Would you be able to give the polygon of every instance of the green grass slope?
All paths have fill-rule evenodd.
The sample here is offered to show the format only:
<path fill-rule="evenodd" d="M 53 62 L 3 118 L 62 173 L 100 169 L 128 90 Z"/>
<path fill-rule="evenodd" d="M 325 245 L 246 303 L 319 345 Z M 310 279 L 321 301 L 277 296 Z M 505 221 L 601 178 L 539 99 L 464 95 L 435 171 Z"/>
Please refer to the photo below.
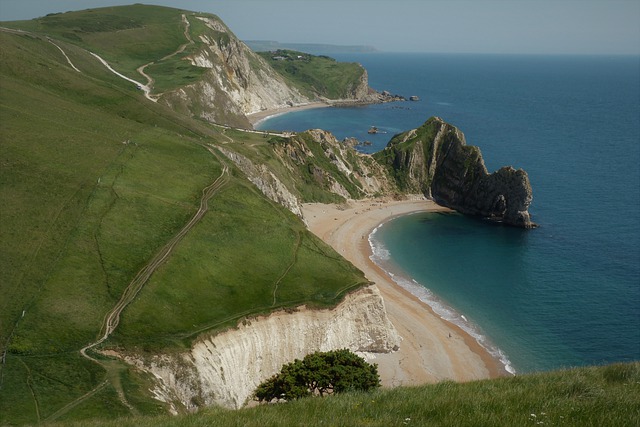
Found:
<path fill-rule="evenodd" d="M 444 382 L 437 384 L 418 387 L 381 390 L 370 393 L 349 393 L 321 398 L 314 397 L 283 404 L 266 405 L 234 411 L 215 408 L 209 408 L 188 416 L 136 418 L 96 421 L 88 425 L 92 427 L 131 426 L 197 427 L 204 426 L 261 426 L 381 426 L 446 426 L 450 427 L 545 426 L 608 427 L 632 427 L 640 424 L 640 363 L 576 369 L 465 383 Z"/>
<path fill-rule="evenodd" d="M 139 66 L 158 60 L 174 52 L 177 47 L 185 43 L 184 28 L 181 19 L 182 10 L 137 4 L 133 6 L 100 8 L 54 14 L 32 20 L 3 23 L 4 26 L 21 29 L 41 34 L 45 34 L 55 39 L 75 44 L 99 54 L 116 69 L 131 78 L 138 79 L 142 77 L 135 71 Z"/>
<path fill-rule="evenodd" d="M 365 72 L 364 68 L 356 63 L 341 63 L 332 58 L 325 56 L 315 56 L 310 54 L 289 50 L 277 50 L 273 52 L 259 52 L 261 56 L 292 85 L 305 95 L 311 98 L 321 97 L 331 99 L 352 99 L 355 89 L 360 85 L 362 76 Z"/>
<path fill-rule="evenodd" d="M 213 16 L 206 14 L 200 14 L 173 8 L 137 4 L 129 6 L 100 8 L 53 14 L 27 21 L 4 22 L 3 26 L 20 29 L 54 38 L 83 48 L 96 53 L 105 59 L 112 67 L 128 77 L 146 84 L 146 81 L 136 69 L 148 64 L 144 71 L 154 79 L 153 93 L 162 93 L 198 81 L 208 69 L 191 65 L 185 58 L 193 54 L 203 47 L 203 43 L 198 36 L 205 34 L 212 36 L 213 32 L 194 16 Z M 194 43 L 189 43 L 185 36 L 185 25 L 182 18 L 183 13 L 189 22 L 189 35 Z M 184 51 L 175 54 L 179 47 L 184 45 Z"/>
<path fill-rule="evenodd" d="M 116 361 L 102 358 L 100 365 L 82 357 L 78 350 L 99 338 L 105 316 L 113 308 L 138 272 L 174 237 L 197 212 L 204 188 L 223 177 L 208 203 L 209 211 L 179 242 L 122 314 L 120 327 L 104 345 L 163 352 L 188 345 L 199 333 L 231 326 L 243 317 L 302 303 L 319 306 L 335 305 L 349 289 L 365 283 L 364 276 L 311 234 L 295 216 L 266 199 L 214 149 L 217 144 L 233 141 L 245 135 L 224 136 L 215 128 L 183 116 L 145 99 L 134 86 L 109 72 L 81 46 L 55 39 L 81 73 L 73 70 L 57 47 L 39 35 L 0 33 L 0 197 L 2 201 L 0 237 L 0 424 L 30 424 L 58 420 L 84 420 L 98 416 L 164 413 L 165 409 L 149 396 L 150 379 Z"/>

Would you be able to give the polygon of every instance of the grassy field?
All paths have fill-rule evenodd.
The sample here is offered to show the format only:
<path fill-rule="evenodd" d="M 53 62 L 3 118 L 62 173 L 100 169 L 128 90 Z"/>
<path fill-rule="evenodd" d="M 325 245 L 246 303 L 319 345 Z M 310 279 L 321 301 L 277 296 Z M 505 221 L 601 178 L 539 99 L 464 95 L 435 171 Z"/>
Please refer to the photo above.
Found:
<path fill-rule="evenodd" d="M 4 23 L 3 25 L 20 28 L 25 30 L 47 35 L 59 40 L 70 42 L 92 51 L 102 56 L 116 69 L 129 77 L 139 79 L 140 75 L 136 71 L 137 67 L 159 59 L 174 52 L 178 47 L 186 42 L 183 32 L 184 28 L 181 19 L 181 10 L 161 7 L 153 7 L 137 4 L 126 8 L 118 7 L 99 8 L 48 15 L 44 17 L 16 23 Z"/>
<path fill-rule="evenodd" d="M 633 427 L 640 424 L 640 363 L 568 370 L 465 383 L 443 382 L 438 384 L 418 387 L 381 390 L 370 393 L 349 393 L 321 398 L 315 397 L 282 404 L 266 405 L 234 411 L 210 407 L 193 415 L 170 417 L 128 418 L 92 422 L 91 427 L 130 426 L 173 426 L 177 427 L 224 426 L 264 427 L 269 426 L 419 426 L 482 427 L 509 426 Z"/>
<path fill-rule="evenodd" d="M 0 138 L 2 219 L 0 238 L 0 350 L 5 362 L 0 365 L 0 425 L 62 420 L 83 420 L 106 415 L 159 414 L 166 410 L 149 396 L 150 378 L 115 361 L 103 360 L 99 365 L 81 357 L 78 350 L 98 338 L 103 319 L 136 274 L 163 245 L 179 231 L 199 207 L 202 189 L 221 176 L 224 158 L 205 149 L 231 140 L 210 125 L 179 115 L 161 105 L 150 102 L 129 83 L 111 74 L 80 46 L 56 39 L 80 72 L 74 71 L 57 48 L 43 37 L 0 33 Z M 308 232 L 298 218 L 264 198 L 237 170 L 232 170 L 227 182 L 210 201 L 208 214 L 187 235 L 123 315 L 121 328 L 107 345 L 159 350 L 185 346 L 199 333 L 231 326 L 241 317 L 301 303 L 319 306 L 334 305 L 348 289 L 366 282 L 361 274 Z M 238 143 L 246 134 L 234 132 L 232 140 Z"/>
<path fill-rule="evenodd" d="M 251 185 L 239 183 L 221 190 L 210 207 L 210 213 L 176 249 L 172 257 L 150 280 L 144 292 L 127 311 L 115 336 L 116 341 L 130 345 L 143 345 L 146 351 L 174 345 L 186 337 L 185 347 L 199 331 L 214 330 L 234 326 L 243 317 L 268 312 L 276 308 L 296 306 L 303 303 L 323 307 L 335 305 L 344 295 L 345 291 L 366 283 L 358 271 L 312 234 L 289 212 L 260 196 Z"/>
<path fill-rule="evenodd" d="M 300 52 L 285 50 L 279 50 L 275 52 L 263 52 L 259 53 L 269 64 L 304 94 L 311 98 L 320 97 L 331 99 L 348 99 L 353 96 L 353 92 L 360 82 L 361 78 L 365 71 L 361 66 L 355 63 L 340 63 L 333 59 L 325 56 L 316 56 Z"/>
<path fill-rule="evenodd" d="M 138 67 L 149 64 L 144 71 L 154 79 L 153 93 L 162 93 L 198 81 L 208 69 L 191 65 L 186 58 L 204 47 L 199 35 L 215 33 L 196 18 L 197 14 L 177 9 L 137 4 L 132 6 L 99 8 L 55 14 L 27 21 L 2 23 L 10 28 L 18 28 L 49 36 L 63 42 L 76 45 L 100 55 L 116 70 L 133 79 L 145 83 L 145 79 L 137 71 Z M 182 19 L 183 13 L 190 24 L 189 33 L 192 43 L 184 36 L 185 25 Z M 186 49 L 176 55 L 172 55 L 184 44 Z"/>

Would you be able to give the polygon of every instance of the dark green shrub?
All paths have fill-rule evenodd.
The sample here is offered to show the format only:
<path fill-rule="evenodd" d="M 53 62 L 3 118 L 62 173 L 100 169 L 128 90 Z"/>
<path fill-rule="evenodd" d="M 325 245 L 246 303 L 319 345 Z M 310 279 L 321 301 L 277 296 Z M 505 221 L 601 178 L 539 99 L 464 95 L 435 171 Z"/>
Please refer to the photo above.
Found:
<path fill-rule="evenodd" d="M 304 397 L 337 393 L 348 391 L 368 391 L 381 386 L 376 364 L 372 365 L 346 348 L 327 352 L 316 352 L 308 355 L 302 360 L 296 360 L 283 366 L 280 372 L 258 386 L 253 397 L 260 402 L 269 402 L 273 400 L 293 400 Z"/>

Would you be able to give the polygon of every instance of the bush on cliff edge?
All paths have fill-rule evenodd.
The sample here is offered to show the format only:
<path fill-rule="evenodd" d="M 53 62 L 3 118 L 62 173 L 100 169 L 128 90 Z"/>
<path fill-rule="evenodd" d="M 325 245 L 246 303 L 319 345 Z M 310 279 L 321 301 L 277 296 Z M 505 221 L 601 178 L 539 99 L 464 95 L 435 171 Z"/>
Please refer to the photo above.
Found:
<path fill-rule="evenodd" d="M 279 373 L 260 384 L 254 393 L 255 400 L 262 402 L 270 402 L 274 400 L 283 400 L 287 401 L 309 396 L 330 394 L 348 391 L 367 391 L 380 387 L 380 380 L 377 370 L 377 365 L 367 363 L 364 359 L 346 349 L 324 352 L 316 352 L 305 356 L 303 360 L 297 359 L 293 362 L 284 365 Z"/>

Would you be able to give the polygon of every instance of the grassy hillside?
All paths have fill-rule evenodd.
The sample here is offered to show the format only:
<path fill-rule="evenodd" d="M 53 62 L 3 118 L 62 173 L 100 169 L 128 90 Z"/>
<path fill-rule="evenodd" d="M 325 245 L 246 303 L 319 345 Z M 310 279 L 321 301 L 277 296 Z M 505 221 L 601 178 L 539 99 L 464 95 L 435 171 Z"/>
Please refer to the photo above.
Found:
<path fill-rule="evenodd" d="M 259 53 L 269 64 L 302 93 L 311 98 L 321 97 L 331 99 L 349 99 L 353 97 L 353 93 L 358 86 L 365 71 L 363 67 L 355 63 L 340 63 L 333 59 L 326 56 L 316 56 L 305 53 L 289 50 L 277 50 L 272 52 L 263 52 Z"/>
<path fill-rule="evenodd" d="M 164 413 L 165 409 L 149 395 L 150 379 L 116 361 L 102 358 L 100 365 L 82 357 L 79 350 L 99 337 L 105 316 L 113 308 L 138 273 L 181 231 L 198 210 L 204 189 L 214 183 L 206 214 L 184 235 L 124 311 L 117 332 L 102 347 L 116 346 L 154 351 L 182 348 L 200 333 L 231 326 L 243 317 L 302 303 L 318 306 L 334 305 L 351 288 L 365 283 L 363 275 L 308 232 L 298 218 L 263 197 L 215 148 L 217 144 L 234 142 L 246 134 L 224 135 L 216 128 L 180 115 L 143 97 L 132 85 L 109 72 L 80 45 L 54 39 L 80 71 L 73 70 L 57 47 L 42 36 L 0 32 L 0 197 L 2 201 L 0 235 L 0 356 L 0 425 L 34 423 L 57 420 L 83 420 L 97 416 Z M 79 23 L 79 35 L 98 38 L 98 33 L 91 33 Z M 112 28 L 129 30 L 119 19 Z"/>
<path fill-rule="evenodd" d="M 211 42 L 228 54 L 237 54 L 228 49 L 230 38 L 236 39 L 232 32 L 214 15 L 164 7 L 136 4 L 123 7 L 108 7 L 52 14 L 27 21 L 3 22 L 3 26 L 27 31 L 50 37 L 60 42 L 75 45 L 99 55 L 122 74 L 143 84 L 148 84 L 147 79 L 138 71 L 142 67 L 144 73 L 151 78 L 152 94 L 160 95 L 197 82 L 207 77 L 209 68 L 194 66 L 189 58 L 207 51 Z M 282 50 L 277 53 L 286 57 L 285 61 L 272 60 L 275 55 L 263 54 L 268 63 L 292 85 L 309 98 L 350 99 L 360 84 L 365 70 L 356 63 L 339 63 L 325 56 L 317 56 Z M 234 73 L 227 60 L 215 57 L 216 72 Z M 217 111 L 218 123 L 240 124 L 237 118 L 224 116 L 223 111 Z M 238 76 L 239 80 L 230 82 L 223 78 L 225 87 L 220 91 L 231 90 L 235 84 L 247 84 L 241 80 L 247 76 Z M 248 58 L 250 65 L 260 73 L 264 73 L 263 66 L 254 58 Z M 219 92 L 217 99 L 218 107 L 224 111 L 225 96 Z M 201 19 L 211 19 L 217 23 L 209 27 Z M 220 77 L 209 77 L 213 85 L 218 84 Z M 194 108 L 191 114 L 199 114 L 201 108 Z M 202 107 L 206 110 L 212 106 Z"/>
<path fill-rule="evenodd" d="M 160 59 L 172 53 L 181 45 L 185 43 L 184 28 L 181 18 L 182 11 L 176 9 L 160 7 L 152 7 L 139 4 L 133 6 L 100 8 L 54 14 L 31 20 L 12 23 L 2 23 L 6 26 L 47 35 L 55 39 L 72 43 L 99 54 L 116 69 L 131 78 L 142 79 L 135 69 L 143 65 Z M 154 73 L 152 77 L 161 79 L 171 71 L 167 69 L 165 73 Z M 199 72 L 198 68 L 189 66 L 191 71 L 195 73 Z M 169 64 L 162 65 L 168 68 Z M 182 55 L 173 61 L 180 59 Z"/>
<path fill-rule="evenodd" d="M 385 426 L 441 426 L 462 427 L 531 426 L 632 427 L 640 424 L 640 363 L 591 368 L 585 368 L 460 384 L 451 382 L 419 387 L 381 390 L 371 393 L 350 393 L 322 398 L 308 398 L 284 404 L 268 405 L 234 411 L 210 408 L 193 415 L 173 417 L 134 418 L 98 421 L 88 424 L 93 427 L 128 426 L 174 426 L 179 427 L 214 426 Z"/>

